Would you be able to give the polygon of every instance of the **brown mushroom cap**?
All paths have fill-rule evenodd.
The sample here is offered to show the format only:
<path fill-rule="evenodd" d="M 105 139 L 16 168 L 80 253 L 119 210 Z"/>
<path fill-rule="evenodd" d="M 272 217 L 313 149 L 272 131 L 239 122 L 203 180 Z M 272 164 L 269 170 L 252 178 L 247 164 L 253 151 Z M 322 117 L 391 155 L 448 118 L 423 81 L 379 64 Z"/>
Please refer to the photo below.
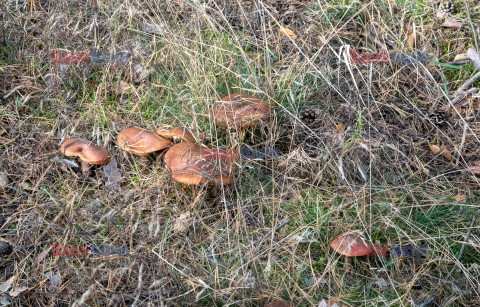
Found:
<path fill-rule="evenodd" d="M 167 152 L 164 157 L 167 170 L 172 174 L 172 179 L 185 184 L 195 184 L 193 185 L 203 184 L 216 185 L 232 183 L 234 175 L 237 170 L 235 162 L 238 156 L 236 150 L 219 150 L 207 148 L 193 143 L 180 143 L 171 147 Z"/>
<path fill-rule="evenodd" d="M 173 143 L 169 139 L 162 137 L 151 131 L 137 127 L 131 127 L 133 128 L 128 128 L 120 132 L 117 139 L 117 144 L 121 149 L 140 156 L 146 156 L 151 153 L 168 147 Z"/>
<path fill-rule="evenodd" d="M 221 102 L 216 105 L 213 110 L 213 115 L 217 124 L 220 126 L 225 126 L 232 129 L 248 128 L 257 124 L 268 118 L 270 110 L 270 106 L 266 103 L 252 95 L 237 93 L 222 98 Z"/>
<path fill-rule="evenodd" d="M 286 302 L 282 300 L 278 300 L 273 302 L 272 302 L 267 305 L 264 306 L 266 307 L 291 307 L 291 305 Z"/>
<path fill-rule="evenodd" d="M 205 141 L 206 139 L 206 135 L 202 133 L 198 133 L 196 130 L 183 127 L 178 127 L 168 130 L 162 130 L 160 129 L 156 131 L 157 134 L 161 136 L 169 139 L 173 139 L 173 141 L 179 141 L 196 142 L 197 137 L 199 141 Z"/>
<path fill-rule="evenodd" d="M 330 245 L 335 251 L 343 255 L 356 257 L 359 256 L 365 256 L 371 254 L 372 250 L 372 246 L 358 233 L 354 233 L 348 232 L 350 233 L 344 233 L 335 238 L 333 242 Z"/>
<path fill-rule="evenodd" d="M 105 164 L 109 162 L 112 157 L 106 149 L 91 142 L 83 139 L 75 138 L 71 138 L 62 143 L 61 148 L 60 147 L 61 152 L 67 156 L 76 156 L 80 158 L 80 160 L 90 164 Z"/>

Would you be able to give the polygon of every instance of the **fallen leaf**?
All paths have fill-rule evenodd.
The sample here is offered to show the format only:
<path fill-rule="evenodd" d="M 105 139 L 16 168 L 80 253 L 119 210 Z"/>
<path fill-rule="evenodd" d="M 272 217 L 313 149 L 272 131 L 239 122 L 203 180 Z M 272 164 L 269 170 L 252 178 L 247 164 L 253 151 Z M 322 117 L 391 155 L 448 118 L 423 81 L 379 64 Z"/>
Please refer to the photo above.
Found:
<path fill-rule="evenodd" d="M 452 198 L 457 202 L 461 202 L 465 201 L 466 197 L 466 195 L 461 194 L 458 194 Z"/>
<path fill-rule="evenodd" d="M 176 218 L 174 223 L 173 228 L 174 232 L 177 233 L 185 231 L 190 225 L 192 221 L 193 217 L 192 213 L 189 211 L 187 211 Z"/>
<path fill-rule="evenodd" d="M 474 48 L 469 48 L 467 51 L 468 58 L 469 57 L 472 61 L 473 63 L 476 68 L 480 69 L 480 55 L 476 52 Z"/>
<path fill-rule="evenodd" d="M 452 17 L 447 17 L 449 18 L 446 18 L 444 23 L 440 26 L 444 27 L 448 27 L 457 28 L 461 27 L 462 23 L 460 22 L 456 19 Z"/>
<path fill-rule="evenodd" d="M 338 124 L 336 127 L 336 131 L 339 133 L 344 129 L 344 125 L 342 124 Z"/>
<path fill-rule="evenodd" d="M 469 59 L 469 55 L 468 57 L 467 53 L 463 53 L 461 54 L 457 54 L 454 59 L 453 61 L 460 61 Z"/>
<path fill-rule="evenodd" d="M 29 289 L 27 288 L 29 287 L 21 286 L 19 287 L 18 287 L 11 291 L 9 293 L 10 296 L 15 297 L 19 295 L 21 293 Z"/>
<path fill-rule="evenodd" d="M 120 171 L 119 171 L 117 167 L 117 163 L 115 158 L 112 158 L 110 162 L 106 165 L 103 168 L 105 174 L 108 180 L 105 184 L 106 187 L 110 189 L 114 189 L 119 188 L 118 181 L 119 183 L 122 179 L 122 175 Z"/>
<path fill-rule="evenodd" d="M 441 149 L 436 145 L 430 145 L 430 149 L 432 152 L 432 153 L 436 155 L 440 153 L 441 151 Z"/>
<path fill-rule="evenodd" d="M 294 31 L 290 29 L 285 27 L 281 27 L 279 31 L 283 35 L 290 38 L 290 39 L 294 40 L 298 38 L 294 32 Z"/>

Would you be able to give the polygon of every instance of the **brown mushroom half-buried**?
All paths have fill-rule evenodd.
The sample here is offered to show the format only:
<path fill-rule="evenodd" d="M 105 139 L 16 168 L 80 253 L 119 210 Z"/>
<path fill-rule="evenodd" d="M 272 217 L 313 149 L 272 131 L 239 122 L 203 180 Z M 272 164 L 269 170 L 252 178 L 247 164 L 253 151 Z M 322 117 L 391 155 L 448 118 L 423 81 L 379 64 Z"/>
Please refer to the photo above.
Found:
<path fill-rule="evenodd" d="M 167 152 L 164 157 L 166 168 L 171 174 L 173 179 L 181 183 L 197 185 L 202 184 L 207 184 L 211 186 L 215 185 L 228 184 L 232 183 L 236 172 L 238 170 L 235 161 L 238 157 L 238 150 L 230 149 L 218 150 L 205 147 L 192 143 L 180 143 L 171 147 Z"/>
<path fill-rule="evenodd" d="M 197 131 L 193 129 L 189 129 L 184 127 L 178 127 L 168 130 L 164 130 L 160 129 L 156 131 L 157 134 L 163 137 L 177 141 L 196 142 L 197 140 L 202 141 L 202 142 L 206 140 L 206 135 L 202 133 L 197 133 Z"/>
<path fill-rule="evenodd" d="M 117 140 L 117 144 L 121 149 L 140 156 L 146 156 L 154 152 L 164 149 L 168 147 L 172 144 L 172 141 L 168 139 L 158 135 L 151 131 L 137 127 L 132 127 L 124 130 L 119 133 Z"/>
<path fill-rule="evenodd" d="M 340 235 L 334 239 L 330 246 L 337 252 L 345 256 L 354 257 L 370 255 L 373 251 L 372 245 L 367 242 L 359 233 L 348 232 Z"/>
<path fill-rule="evenodd" d="M 106 149 L 91 142 L 83 139 L 75 138 L 71 138 L 63 142 L 60 149 L 62 153 L 68 156 L 75 156 L 79 157 L 81 161 L 91 164 L 105 164 L 109 162 L 111 158 L 110 153 Z"/>
<path fill-rule="evenodd" d="M 270 111 L 270 106 L 266 103 L 252 95 L 237 93 L 230 95 L 223 98 L 213 109 L 213 115 L 217 124 L 217 125 L 234 129 L 248 128 L 257 124 L 268 118 Z"/>

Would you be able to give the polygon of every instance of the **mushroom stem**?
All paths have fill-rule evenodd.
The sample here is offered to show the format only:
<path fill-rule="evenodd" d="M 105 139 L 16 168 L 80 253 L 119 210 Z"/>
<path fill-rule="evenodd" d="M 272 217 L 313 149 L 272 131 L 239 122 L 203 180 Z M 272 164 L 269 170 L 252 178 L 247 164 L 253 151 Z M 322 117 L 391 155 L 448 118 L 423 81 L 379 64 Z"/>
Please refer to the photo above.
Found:
<path fill-rule="evenodd" d="M 90 164 L 84 161 L 81 161 L 81 170 L 83 174 L 88 175 L 89 175 L 91 167 Z"/>

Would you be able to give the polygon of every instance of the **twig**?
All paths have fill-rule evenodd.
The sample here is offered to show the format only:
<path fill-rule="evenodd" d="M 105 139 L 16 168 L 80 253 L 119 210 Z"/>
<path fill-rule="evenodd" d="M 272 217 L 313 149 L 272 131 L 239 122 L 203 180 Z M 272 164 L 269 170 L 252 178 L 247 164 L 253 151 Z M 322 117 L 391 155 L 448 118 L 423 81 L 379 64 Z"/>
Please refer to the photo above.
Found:
<path fill-rule="evenodd" d="M 33 196 L 38 188 L 40 184 L 43 180 L 46 174 L 50 169 L 52 167 L 53 163 L 52 162 L 42 174 L 39 179 L 34 188 L 31 195 L 33 198 Z"/>
<path fill-rule="evenodd" d="M 467 97 L 467 96 L 476 94 L 480 90 L 476 88 L 472 88 L 474 89 L 471 89 L 462 93 L 458 93 L 457 95 L 452 101 L 451 99 L 451 105 L 454 105 L 458 103 Z"/>
<path fill-rule="evenodd" d="M 263 237 L 254 244 L 262 243 L 265 240 L 271 235 L 275 232 L 276 232 L 282 228 L 290 222 L 289 218 L 276 227 L 275 228 L 271 230 Z"/>
<path fill-rule="evenodd" d="M 480 72 L 479 72 L 476 74 L 471 78 L 456 91 L 456 93 L 459 93 L 463 91 L 470 86 L 478 79 L 480 78 Z"/>

